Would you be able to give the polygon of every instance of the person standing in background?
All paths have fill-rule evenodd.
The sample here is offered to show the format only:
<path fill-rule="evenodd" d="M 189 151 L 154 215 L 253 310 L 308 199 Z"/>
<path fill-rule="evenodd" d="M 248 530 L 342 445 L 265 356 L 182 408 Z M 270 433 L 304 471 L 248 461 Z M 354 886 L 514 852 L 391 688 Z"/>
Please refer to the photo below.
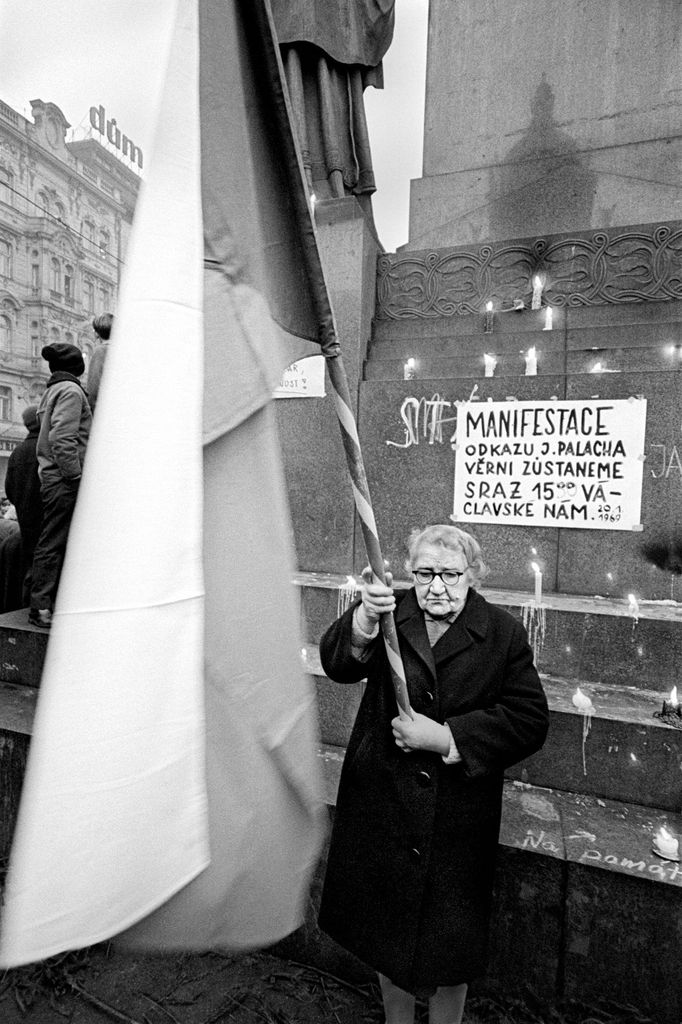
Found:
<path fill-rule="evenodd" d="M 87 391 L 91 409 L 93 414 L 98 397 L 104 366 L 108 350 L 110 337 L 114 318 L 111 313 L 103 313 L 93 319 L 92 326 L 97 336 L 101 339 L 101 343 L 94 351 L 89 361 L 87 381 Z"/>
<path fill-rule="evenodd" d="M 40 425 L 37 414 L 37 406 L 31 404 L 22 413 L 23 422 L 28 432 L 27 437 L 10 453 L 5 482 L 5 489 L 8 497 L 15 508 L 21 534 L 23 587 L 22 594 L 24 605 L 28 605 L 30 594 L 34 551 L 42 528 L 42 505 L 38 472 L 37 445 Z"/>
<path fill-rule="evenodd" d="M 41 354 L 48 362 L 51 373 L 38 409 L 40 429 L 37 445 L 38 469 L 40 479 L 43 523 L 34 554 L 30 600 L 29 623 L 45 628 L 51 627 L 55 600 L 67 545 L 69 531 L 78 493 L 92 420 L 92 414 L 87 394 L 79 379 L 85 371 L 83 355 L 76 346 L 64 342 L 43 347 Z"/>

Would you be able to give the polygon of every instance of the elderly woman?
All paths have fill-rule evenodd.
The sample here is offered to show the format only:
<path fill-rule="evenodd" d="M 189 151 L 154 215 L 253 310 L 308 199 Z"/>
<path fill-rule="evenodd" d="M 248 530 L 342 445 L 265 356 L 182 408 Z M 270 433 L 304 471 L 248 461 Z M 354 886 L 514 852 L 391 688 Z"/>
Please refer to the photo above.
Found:
<path fill-rule="evenodd" d="M 484 972 L 494 870 L 499 831 L 504 770 L 542 747 L 548 727 L 548 706 L 521 621 L 489 603 L 474 589 L 487 572 L 477 541 L 465 531 L 450 525 L 434 525 L 410 535 L 408 567 L 414 587 L 395 597 L 390 586 L 371 581 L 366 569 L 361 600 L 329 627 L 320 644 L 321 663 L 330 678 L 343 684 L 368 679 L 343 765 L 320 914 L 321 928 L 378 972 L 387 1024 L 414 1024 L 415 996 L 429 999 L 429 1024 L 460 1024 L 468 982 Z M 378 626 L 382 612 L 394 611 L 413 718 L 398 717 L 387 657 Z"/>

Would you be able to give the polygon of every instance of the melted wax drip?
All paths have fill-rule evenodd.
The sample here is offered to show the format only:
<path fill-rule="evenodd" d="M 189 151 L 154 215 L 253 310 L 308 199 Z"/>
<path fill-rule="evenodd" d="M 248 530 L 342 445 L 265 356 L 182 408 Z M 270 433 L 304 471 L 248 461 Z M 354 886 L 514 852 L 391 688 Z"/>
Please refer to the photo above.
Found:
<path fill-rule="evenodd" d="M 578 687 L 572 699 L 572 703 L 579 711 L 583 718 L 582 741 L 582 750 L 583 772 L 585 776 L 587 775 L 586 764 L 586 741 L 591 729 L 591 722 L 592 716 L 595 710 L 590 698 L 585 694 Z"/>
<path fill-rule="evenodd" d="M 341 616 L 350 606 L 356 598 L 358 591 L 357 585 L 353 576 L 348 575 L 345 582 L 339 586 L 339 591 L 337 601 L 337 618 Z"/>
<path fill-rule="evenodd" d="M 534 659 L 537 667 L 539 656 L 544 644 L 546 622 L 545 613 L 545 609 L 542 605 L 538 607 L 534 599 L 524 603 L 521 607 L 523 625 L 527 631 L 530 645 L 533 651 Z"/>

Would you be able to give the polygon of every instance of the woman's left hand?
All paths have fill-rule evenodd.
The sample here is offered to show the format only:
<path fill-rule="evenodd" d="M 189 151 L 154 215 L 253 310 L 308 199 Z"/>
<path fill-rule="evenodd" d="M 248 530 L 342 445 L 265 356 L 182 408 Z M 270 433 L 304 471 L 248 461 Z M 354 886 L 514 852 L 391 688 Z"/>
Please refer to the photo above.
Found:
<path fill-rule="evenodd" d="M 405 752 L 413 750 L 427 750 L 447 756 L 450 746 L 450 730 L 448 726 L 440 724 L 419 713 L 412 711 L 413 719 L 398 716 L 392 720 L 391 725 L 396 744 Z"/>

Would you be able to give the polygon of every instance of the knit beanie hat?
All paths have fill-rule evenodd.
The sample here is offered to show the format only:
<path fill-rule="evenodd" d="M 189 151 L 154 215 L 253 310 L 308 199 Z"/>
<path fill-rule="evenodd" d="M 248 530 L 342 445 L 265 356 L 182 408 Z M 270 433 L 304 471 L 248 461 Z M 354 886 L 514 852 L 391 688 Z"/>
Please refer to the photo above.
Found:
<path fill-rule="evenodd" d="M 39 421 L 37 415 L 37 406 L 32 405 L 25 408 L 22 413 L 22 418 L 26 429 L 30 431 L 39 427 Z"/>
<path fill-rule="evenodd" d="M 58 342 L 44 347 L 41 352 L 42 357 L 47 360 L 51 372 L 63 371 L 68 372 L 76 376 L 80 376 L 84 373 L 85 367 L 82 353 L 77 347 L 71 344 Z"/>

